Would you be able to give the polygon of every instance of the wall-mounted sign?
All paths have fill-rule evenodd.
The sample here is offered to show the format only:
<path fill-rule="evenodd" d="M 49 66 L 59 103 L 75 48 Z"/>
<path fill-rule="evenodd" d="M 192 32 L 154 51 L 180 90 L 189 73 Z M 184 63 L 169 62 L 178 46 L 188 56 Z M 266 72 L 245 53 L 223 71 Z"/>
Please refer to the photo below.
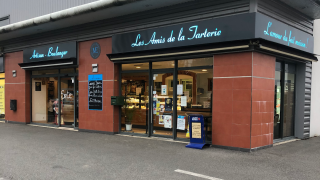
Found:
<path fill-rule="evenodd" d="M 77 57 L 76 44 L 76 42 L 62 42 L 64 43 L 59 43 L 41 46 L 34 47 L 26 49 L 23 50 L 23 61 L 24 63 L 33 62 L 43 61 L 54 60 L 66 59 L 75 58 Z"/>
<path fill-rule="evenodd" d="M 94 75 L 88 75 L 88 102 L 89 110 L 102 110 L 103 108 L 103 75 L 101 74 L 98 74 Z"/>
<path fill-rule="evenodd" d="M 261 14 L 257 13 L 256 16 L 256 23 L 255 27 L 256 31 L 256 38 L 260 38 L 275 42 L 280 44 L 311 53 L 313 53 L 314 45 L 314 40 L 313 36 L 309 34 L 292 27 L 281 22 L 273 19 Z"/>
<path fill-rule="evenodd" d="M 243 14 L 219 18 L 176 25 L 146 30 L 135 32 L 116 35 L 112 36 L 112 54 L 151 50 L 169 48 L 204 44 L 230 41 L 256 39 L 260 38 L 292 47 L 307 52 L 313 52 L 313 36 L 297 29 L 275 20 L 267 16 L 257 13 L 246 13 L 248 14 Z"/>
<path fill-rule="evenodd" d="M 112 35 L 112 53 L 121 53 L 156 49 L 176 47 L 202 44 L 226 41 L 230 41 L 244 39 L 251 39 L 254 35 L 254 21 L 255 15 L 250 13 L 240 15 L 201 21 L 198 21 L 189 23 L 170 26 L 147 30 L 117 35 Z"/>
<path fill-rule="evenodd" d="M 99 44 L 100 43 L 95 42 L 91 45 L 90 50 L 90 54 L 93 59 L 96 59 L 100 56 L 101 48 Z"/>

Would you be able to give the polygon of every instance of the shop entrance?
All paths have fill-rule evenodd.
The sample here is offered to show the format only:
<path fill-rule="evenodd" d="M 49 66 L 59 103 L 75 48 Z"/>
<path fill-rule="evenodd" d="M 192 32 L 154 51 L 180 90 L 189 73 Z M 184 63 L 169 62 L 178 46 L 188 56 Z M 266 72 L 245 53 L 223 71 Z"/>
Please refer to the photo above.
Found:
<path fill-rule="evenodd" d="M 275 94 L 274 103 L 275 101 L 274 108 L 274 139 L 278 139 L 287 137 L 294 136 L 294 128 L 295 106 L 295 76 L 296 68 L 294 64 L 290 64 L 283 62 L 276 62 L 275 83 Z"/>
<path fill-rule="evenodd" d="M 151 124 L 151 130 L 150 134 L 154 136 L 160 136 L 173 137 L 173 122 L 174 124 L 173 117 L 173 95 L 174 97 L 173 89 L 174 85 L 173 78 L 173 71 L 154 71 L 152 75 L 153 79 L 152 88 L 152 103 L 153 101 L 151 115 L 152 119 Z"/>
<path fill-rule="evenodd" d="M 77 73 L 75 68 L 71 68 L 67 69 L 44 70 L 38 71 L 32 71 L 31 82 L 31 94 L 32 98 L 31 105 L 31 122 L 34 123 L 45 124 L 53 126 L 78 127 L 78 78 Z"/>

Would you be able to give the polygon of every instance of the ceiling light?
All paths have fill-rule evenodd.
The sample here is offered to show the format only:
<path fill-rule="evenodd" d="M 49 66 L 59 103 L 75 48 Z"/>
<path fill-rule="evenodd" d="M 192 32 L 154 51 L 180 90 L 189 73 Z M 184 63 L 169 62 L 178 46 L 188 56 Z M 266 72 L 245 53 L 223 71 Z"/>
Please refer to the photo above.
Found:
<path fill-rule="evenodd" d="M 204 72 L 205 72 L 208 70 L 206 69 L 201 70 Z"/>
<path fill-rule="evenodd" d="M 135 67 L 138 68 L 142 68 L 139 66 Z"/>

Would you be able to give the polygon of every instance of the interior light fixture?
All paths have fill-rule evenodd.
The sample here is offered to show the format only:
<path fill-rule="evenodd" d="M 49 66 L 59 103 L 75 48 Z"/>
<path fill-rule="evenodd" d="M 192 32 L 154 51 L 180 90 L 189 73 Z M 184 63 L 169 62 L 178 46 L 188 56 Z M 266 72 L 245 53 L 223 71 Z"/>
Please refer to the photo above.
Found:
<path fill-rule="evenodd" d="M 207 72 L 207 69 L 204 69 L 201 71 L 206 72 Z"/>
<path fill-rule="evenodd" d="M 138 66 L 135 68 L 139 68 L 138 69 L 142 67 Z"/>

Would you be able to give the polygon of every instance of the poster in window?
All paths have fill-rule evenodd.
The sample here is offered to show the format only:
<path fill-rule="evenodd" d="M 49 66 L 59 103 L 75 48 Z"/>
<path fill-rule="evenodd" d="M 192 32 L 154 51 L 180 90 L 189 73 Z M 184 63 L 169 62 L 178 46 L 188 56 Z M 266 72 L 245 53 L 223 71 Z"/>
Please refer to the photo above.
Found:
<path fill-rule="evenodd" d="M 160 115 L 159 118 L 159 124 L 164 124 L 164 120 L 163 115 Z"/>
<path fill-rule="evenodd" d="M 178 115 L 177 124 L 177 129 L 181 130 L 185 130 L 185 116 Z"/>
<path fill-rule="evenodd" d="M 172 116 L 170 115 L 163 115 L 164 123 L 164 128 L 171 128 L 172 126 Z"/>
<path fill-rule="evenodd" d="M 41 82 L 35 82 L 35 91 L 41 91 Z"/>
<path fill-rule="evenodd" d="M 177 95 L 182 95 L 183 93 L 183 85 L 182 84 L 178 84 L 177 87 Z"/>
<path fill-rule="evenodd" d="M 181 107 L 187 107 L 187 96 L 181 96 Z"/>
<path fill-rule="evenodd" d="M 172 100 L 174 99 L 170 98 L 165 98 L 165 111 L 172 111 Z"/>
<path fill-rule="evenodd" d="M 167 95 L 167 85 L 161 85 L 161 95 Z"/>

